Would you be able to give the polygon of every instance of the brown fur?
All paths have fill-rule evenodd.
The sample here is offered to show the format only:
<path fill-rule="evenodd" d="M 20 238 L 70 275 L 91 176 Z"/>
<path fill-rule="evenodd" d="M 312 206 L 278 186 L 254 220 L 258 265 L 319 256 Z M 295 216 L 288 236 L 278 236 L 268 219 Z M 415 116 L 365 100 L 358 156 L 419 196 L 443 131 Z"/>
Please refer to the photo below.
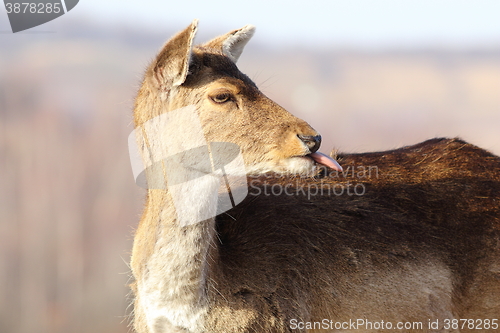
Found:
<path fill-rule="evenodd" d="M 169 191 L 149 189 L 144 213 L 136 233 L 131 265 L 136 281 L 132 288 L 136 296 L 134 326 L 137 332 L 306 332 L 306 329 L 293 329 L 291 322 L 317 322 L 324 319 L 340 322 L 361 319 L 390 322 L 423 322 L 423 331 L 468 331 L 443 328 L 444 319 L 500 319 L 500 158 L 458 139 L 436 139 L 412 146 L 386 152 L 338 155 L 345 173 L 324 169 L 313 177 L 294 175 L 279 176 L 272 172 L 285 172 L 291 167 L 290 160 L 298 159 L 302 171 L 318 171 L 307 163 L 307 148 L 296 135 L 317 135 L 307 123 L 291 115 L 263 95 L 250 80 L 237 69 L 234 63 L 242 49 L 224 51 L 224 41 L 234 37 L 237 43 L 246 43 L 245 28 L 229 33 L 189 52 L 196 27 L 195 23 L 167 43 L 148 70 L 138 95 L 134 114 L 136 126 L 164 112 L 193 104 L 206 111 L 200 115 L 207 141 L 232 142 L 240 146 L 245 162 L 256 175 L 248 177 L 249 195 L 241 204 L 216 218 L 180 228 L 177 224 Z M 231 101 L 214 104 L 213 97 L 231 95 Z M 428 329 L 428 320 L 440 320 L 440 330 Z M 358 331 L 383 331 L 362 328 Z"/>

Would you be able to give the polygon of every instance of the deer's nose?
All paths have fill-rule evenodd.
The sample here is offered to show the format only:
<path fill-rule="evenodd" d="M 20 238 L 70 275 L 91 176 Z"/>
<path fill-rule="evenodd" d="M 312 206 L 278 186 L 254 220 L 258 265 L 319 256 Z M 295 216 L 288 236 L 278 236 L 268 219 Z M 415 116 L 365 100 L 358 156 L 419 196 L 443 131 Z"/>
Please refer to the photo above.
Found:
<path fill-rule="evenodd" d="M 321 142 L 321 135 L 312 136 L 308 135 L 297 135 L 300 140 L 304 142 L 309 149 L 311 154 L 315 152 L 319 149 Z"/>

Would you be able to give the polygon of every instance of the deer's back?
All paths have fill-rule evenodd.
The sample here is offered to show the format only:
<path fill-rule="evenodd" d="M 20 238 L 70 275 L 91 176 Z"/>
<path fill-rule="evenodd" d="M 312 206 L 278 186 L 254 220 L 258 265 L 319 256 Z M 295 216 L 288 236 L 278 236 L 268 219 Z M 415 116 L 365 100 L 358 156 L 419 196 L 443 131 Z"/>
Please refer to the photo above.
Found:
<path fill-rule="evenodd" d="M 286 177 L 269 177 L 249 178 L 249 194 L 245 201 L 217 219 L 221 268 L 219 275 L 222 293 L 244 306 L 267 308 L 289 326 L 292 319 L 304 320 L 317 319 L 347 320 L 362 317 L 390 320 L 426 320 L 436 318 L 486 318 L 500 314 L 500 158 L 458 139 L 434 139 L 417 145 L 386 152 L 345 155 L 338 156 L 345 173 L 326 173 L 314 178 Z"/>

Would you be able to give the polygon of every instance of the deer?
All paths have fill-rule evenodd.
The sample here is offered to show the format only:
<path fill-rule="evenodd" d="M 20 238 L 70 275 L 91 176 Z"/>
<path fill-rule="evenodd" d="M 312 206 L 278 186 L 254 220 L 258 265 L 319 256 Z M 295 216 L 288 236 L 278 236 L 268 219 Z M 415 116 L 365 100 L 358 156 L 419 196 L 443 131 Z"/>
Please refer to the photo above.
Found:
<path fill-rule="evenodd" d="M 500 328 L 500 157 L 457 138 L 436 138 L 417 144 L 387 151 L 354 154 L 340 153 L 329 156 L 318 152 L 322 138 L 308 123 L 294 116 L 264 95 L 252 80 L 237 69 L 236 62 L 256 29 L 249 25 L 199 45 L 193 45 L 198 23 L 197 19 L 167 42 L 146 70 L 134 107 L 134 126 L 143 139 L 136 139 L 142 157 L 161 147 L 191 160 L 188 168 L 197 169 L 203 156 L 213 157 L 206 174 L 214 170 L 213 156 L 231 149 L 210 149 L 212 143 L 226 143 L 237 147 L 245 169 L 234 177 L 235 181 L 225 186 L 207 185 L 200 191 L 188 187 L 174 193 L 167 167 L 178 162 L 162 157 L 146 169 L 147 194 L 143 214 L 135 233 L 130 265 L 134 281 L 130 286 L 134 297 L 133 326 L 137 333 L 183 332 L 346 332 L 354 329 L 363 332 L 459 332 L 477 330 L 492 332 Z M 235 192 L 242 188 L 246 190 L 244 198 L 224 211 L 217 212 L 221 192 Z M 166 131 L 155 125 L 143 130 L 153 119 L 180 113 L 182 120 Z M 179 211 L 175 197 L 194 197 L 200 204 L 195 212 Z M 209 147 L 205 156 L 186 142 L 199 135 Z M 197 199 L 204 190 L 216 194 Z M 189 149 L 195 152 L 188 157 L 181 152 Z M 182 117 L 193 110 L 196 117 Z"/>

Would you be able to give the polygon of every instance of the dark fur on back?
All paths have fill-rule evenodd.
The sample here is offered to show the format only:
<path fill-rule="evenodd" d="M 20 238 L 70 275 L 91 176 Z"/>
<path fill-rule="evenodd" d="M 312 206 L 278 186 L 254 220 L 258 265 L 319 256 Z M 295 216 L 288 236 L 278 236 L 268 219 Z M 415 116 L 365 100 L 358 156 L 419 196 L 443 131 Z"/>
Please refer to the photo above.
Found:
<path fill-rule="evenodd" d="M 385 271 L 405 271 L 404 265 L 425 266 L 427 262 L 440 264 L 449 272 L 452 286 L 451 300 L 454 305 L 449 311 L 456 318 L 469 318 L 473 315 L 500 316 L 500 158 L 488 152 L 458 139 L 434 139 L 419 144 L 390 151 L 358 154 L 342 154 L 338 156 L 346 174 L 328 171 L 314 178 L 284 177 L 269 177 L 249 178 L 249 194 L 245 201 L 232 210 L 218 217 L 217 224 L 223 280 L 231 286 L 233 294 L 227 297 L 241 296 L 243 304 L 260 304 L 277 312 L 292 300 L 301 304 L 290 307 L 298 309 L 312 301 L 306 295 L 328 293 L 334 300 L 338 298 L 337 306 L 325 312 L 334 319 L 350 312 L 343 300 L 345 295 L 357 295 L 368 299 L 384 295 L 373 295 L 369 285 Z M 307 319 L 312 313 L 281 313 L 278 317 Z M 380 308 L 397 309 L 397 300 L 389 299 L 380 303 Z M 351 184 L 351 196 L 345 192 L 339 196 L 341 187 L 347 188 Z M 428 307 L 439 306 L 440 300 L 430 299 Z M 407 315 L 414 320 L 428 320 L 417 317 L 410 310 Z M 287 194 L 275 195 L 288 183 Z M 369 315 L 374 309 L 366 308 L 363 313 Z M 254 295 L 268 295 L 259 299 L 255 299 Z M 369 166 L 373 167 L 370 174 L 365 173 Z M 352 189 L 357 185 L 357 195 Z"/>

